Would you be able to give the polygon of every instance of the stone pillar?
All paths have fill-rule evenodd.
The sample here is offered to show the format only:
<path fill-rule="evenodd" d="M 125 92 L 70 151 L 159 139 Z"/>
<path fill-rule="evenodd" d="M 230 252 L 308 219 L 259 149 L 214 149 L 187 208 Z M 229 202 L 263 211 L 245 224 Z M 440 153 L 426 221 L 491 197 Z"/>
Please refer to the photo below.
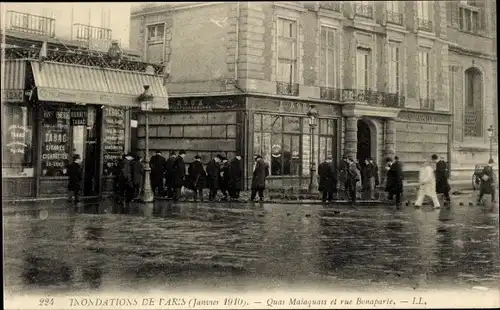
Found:
<path fill-rule="evenodd" d="M 345 142 L 344 151 L 344 155 L 348 156 L 352 156 L 353 159 L 355 159 L 357 154 L 357 133 L 358 117 L 347 117 L 346 122 Z"/>
<path fill-rule="evenodd" d="M 385 124 L 386 122 L 385 144 L 385 157 L 389 157 L 393 158 L 395 156 L 396 150 L 396 121 L 393 119 L 386 119 Z"/>

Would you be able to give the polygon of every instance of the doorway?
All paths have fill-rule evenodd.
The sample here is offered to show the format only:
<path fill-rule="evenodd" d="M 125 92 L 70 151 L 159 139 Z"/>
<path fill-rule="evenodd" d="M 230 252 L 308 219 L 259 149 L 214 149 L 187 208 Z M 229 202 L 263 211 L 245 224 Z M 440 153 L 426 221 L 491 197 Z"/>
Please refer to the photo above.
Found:
<path fill-rule="evenodd" d="M 372 151 L 372 144 L 371 146 L 372 138 L 372 132 L 368 123 L 364 120 L 358 120 L 357 127 L 357 153 L 356 157 L 359 161 L 360 164 L 363 168 L 365 159 L 371 157 Z"/>

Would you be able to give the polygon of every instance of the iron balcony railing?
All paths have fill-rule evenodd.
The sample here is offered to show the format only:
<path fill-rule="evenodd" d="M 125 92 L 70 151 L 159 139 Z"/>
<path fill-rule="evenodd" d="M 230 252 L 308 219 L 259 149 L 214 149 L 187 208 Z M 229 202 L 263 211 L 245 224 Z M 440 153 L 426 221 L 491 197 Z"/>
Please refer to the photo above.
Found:
<path fill-rule="evenodd" d="M 81 41 L 87 41 L 92 39 L 107 40 L 112 40 L 112 30 L 108 28 L 96 27 L 77 23 L 73 25 L 73 29 L 74 39 Z"/>
<path fill-rule="evenodd" d="M 418 29 L 421 30 L 429 32 L 432 32 L 433 30 L 433 24 L 431 20 L 424 19 L 420 18 L 418 18 Z"/>
<path fill-rule="evenodd" d="M 393 24 L 399 25 L 403 25 L 403 14 L 398 12 L 388 11 L 387 12 L 387 22 Z"/>
<path fill-rule="evenodd" d="M 280 95 L 298 96 L 299 94 L 299 84 L 297 83 L 277 82 L 277 94 Z"/>
<path fill-rule="evenodd" d="M 368 18 L 373 18 L 373 9 L 372 5 L 362 4 L 357 3 L 355 6 L 355 15 Z"/>
<path fill-rule="evenodd" d="M 335 101 L 344 102 L 360 102 L 365 103 L 369 105 L 375 106 L 394 107 L 403 107 L 405 102 L 405 97 L 399 94 L 395 93 L 389 93 L 378 91 L 371 90 L 353 89 L 340 89 L 329 87 L 320 87 L 320 98 L 323 100 Z"/>
<path fill-rule="evenodd" d="M 435 101 L 434 99 L 426 98 L 420 98 L 420 107 L 421 109 L 434 110 L 435 106 Z"/>
<path fill-rule="evenodd" d="M 7 19 L 7 29 L 11 30 L 30 34 L 41 35 L 51 37 L 55 37 L 55 19 L 47 17 L 25 13 L 9 10 L 6 15 Z"/>
<path fill-rule="evenodd" d="M 319 7 L 322 9 L 329 10 L 337 12 L 341 12 L 341 6 L 339 2 L 335 1 L 320 1 Z"/>

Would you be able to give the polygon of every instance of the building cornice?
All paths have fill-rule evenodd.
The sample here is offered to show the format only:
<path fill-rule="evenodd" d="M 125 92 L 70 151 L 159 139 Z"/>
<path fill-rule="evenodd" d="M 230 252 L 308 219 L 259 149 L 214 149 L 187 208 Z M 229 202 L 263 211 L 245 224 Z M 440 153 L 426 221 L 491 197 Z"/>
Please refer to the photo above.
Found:
<path fill-rule="evenodd" d="M 481 58 L 493 61 L 497 61 L 497 59 L 494 55 L 486 54 L 480 51 L 467 49 L 459 45 L 454 43 L 448 42 L 448 50 L 452 52 L 455 52 L 459 54 L 468 56 Z"/>
<path fill-rule="evenodd" d="M 290 10 L 294 10 L 300 12 L 305 12 L 308 10 L 303 7 L 303 6 L 295 4 L 295 2 L 279 2 L 273 1 L 273 6 L 282 8 Z"/>
<path fill-rule="evenodd" d="M 182 5 L 178 5 L 174 6 L 170 4 L 166 4 L 154 7 L 149 7 L 137 9 L 136 11 L 132 11 L 130 15 L 132 17 L 139 17 L 147 15 L 151 15 L 169 12 L 176 11 L 185 10 L 203 7 L 223 4 L 227 4 L 227 2 L 208 2 L 204 3 L 190 4 Z"/>

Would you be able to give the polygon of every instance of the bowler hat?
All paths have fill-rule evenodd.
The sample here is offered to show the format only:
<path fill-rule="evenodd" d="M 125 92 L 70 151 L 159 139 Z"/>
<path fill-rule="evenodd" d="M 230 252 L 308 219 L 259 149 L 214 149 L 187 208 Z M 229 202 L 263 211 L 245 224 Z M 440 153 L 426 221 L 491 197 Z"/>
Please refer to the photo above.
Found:
<path fill-rule="evenodd" d="M 197 155 L 196 156 L 195 154 L 194 159 L 201 159 L 201 156 Z"/>

